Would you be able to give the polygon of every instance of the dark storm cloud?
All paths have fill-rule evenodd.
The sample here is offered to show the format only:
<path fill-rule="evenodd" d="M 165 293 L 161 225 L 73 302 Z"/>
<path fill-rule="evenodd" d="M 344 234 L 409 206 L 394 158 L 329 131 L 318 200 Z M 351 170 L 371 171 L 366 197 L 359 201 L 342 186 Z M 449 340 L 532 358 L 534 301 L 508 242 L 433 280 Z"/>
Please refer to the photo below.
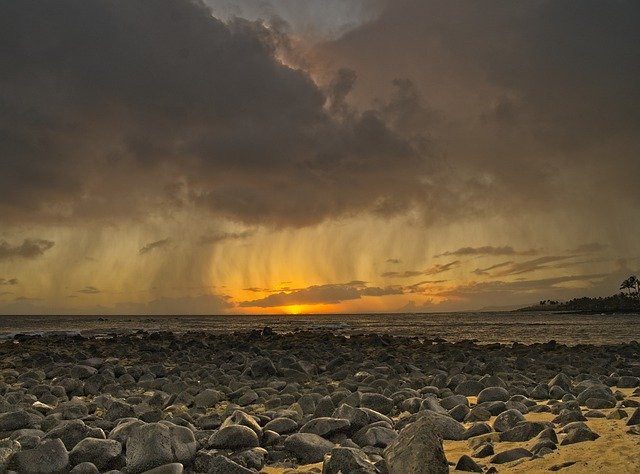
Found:
<path fill-rule="evenodd" d="M 444 264 L 437 264 L 427 269 L 420 271 L 410 271 L 412 270 L 401 272 L 386 272 L 380 275 L 383 277 L 390 278 L 408 278 L 423 275 L 434 275 L 438 274 L 443 273 L 457 267 L 461 264 L 461 261 L 457 260 Z"/>
<path fill-rule="evenodd" d="M 547 256 L 522 262 L 514 263 L 505 262 L 504 264 L 500 264 L 493 266 L 493 269 L 500 268 L 504 268 L 494 274 L 493 276 L 501 276 L 518 275 L 532 272 L 544 269 L 549 268 L 551 263 L 563 261 L 572 257 L 568 256 Z"/>
<path fill-rule="evenodd" d="M 139 250 L 139 255 L 143 255 L 155 249 L 157 249 L 165 247 L 171 243 L 171 239 L 167 238 L 161 240 L 152 242 L 145 245 L 141 248 Z"/>
<path fill-rule="evenodd" d="M 369 287 L 363 282 L 355 281 L 344 284 L 338 284 L 316 285 L 294 290 L 290 292 L 279 292 L 260 299 L 242 302 L 237 306 L 244 307 L 259 307 L 266 308 L 293 305 L 316 304 L 335 304 L 345 301 L 359 299 L 364 296 L 371 296 L 378 297 L 382 296 L 402 294 L 402 289 L 398 287 L 387 287 L 383 288 L 375 287 Z"/>
<path fill-rule="evenodd" d="M 444 0 L 388 1 L 382 16 L 317 49 L 332 67 L 348 67 L 356 72 L 359 80 L 353 92 L 364 100 L 383 94 L 390 79 L 408 76 L 425 96 L 425 100 L 445 117 L 432 134 L 446 139 L 446 156 L 457 179 L 441 181 L 438 195 L 429 195 L 430 202 L 438 204 L 441 212 L 455 217 L 554 209 L 565 205 L 580 206 L 608 221 L 611 201 L 640 203 L 640 191 L 630 170 L 636 168 L 640 142 L 640 69 L 637 62 L 640 55 L 640 3 L 634 0 L 613 1 L 539 0 L 525 2 Z M 578 183 L 585 191 L 577 198 L 569 190 Z M 571 219 L 594 219 L 584 213 Z"/>
<path fill-rule="evenodd" d="M 79 293 L 90 295 L 98 294 L 102 292 L 94 286 L 87 286 L 77 291 Z"/>
<path fill-rule="evenodd" d="M 242 232 L 227 232 L 215 234 L 204 236 L 200 239 L 200 243 L 204 245 L 216 243 L 227 240 L 240 240 L 248 238 L 256 233 L 253 231 L 244 231 Z"/>
<path fill-rule="evenodd" d="M 584 244 L 577 247 L 568 251 L 568 253 L 573 254 L 579 255 L 588 254 L 598 253 L 604 251 L 607 247 L 606 245 L 596 242 L 591 242 L 593 243 Z"/>
<path fill-rule="evenodd" d="M 4 278 L 0 278 L 0 286 L 5 286 L 12 285 L 10 286 L 17 285 L 19 282 L 20 281 L 16 278 L 9 278 L 11 279 Z"/>
<path fill-rule="evenodd" d="M 117 216 L 141 217 L 194 203 L 220 216 L 249 223 L 303 226 L 329 218 L 361 212 L 398 213 L 419 200 L 427 186 L 421 178 L 429 172 L 416 140 L 397 134 L 380 109 L 345 115 L 344 96 L 355 78 L 344 71 L 336 80 L 328 109 L 325 94 L 305 72 L 284 66 L 277 57 L 283 34 L 257 23 L 240 20 L 222 24 L 198 1 L 180 0 L 63 0 L 56 2 L 22 1 L 0 2 L 0 173 L 0 212 L 6 222 L 92 219 Z M 342 114 L 339 120 L 329 111 L 332 107 Z"/>
<path fill-rule="evenodd" d="M 0 260 L 8 259 L 21 258 L 32 259 L 42 256 L 45 252 L 53 247 L 55 243 L 51 241 L 43 239 L 24 239 L 22 243 L 18 245 L 13 245 L 5 241 L 0 241 Z"/>
<path fill-rule="evenodd" d="M 500 246 L 496 247 L 492 246 L 485 246 L 481 247 L 466 247 L 460 248 L 454 251 L 447 251 L 434 257 L 451 256 L 495 256 L 518 255 L 534 255 L 538 253 L 538 251 L 534 249 L 523 251 L 516 251 L 512 246 Z"/>

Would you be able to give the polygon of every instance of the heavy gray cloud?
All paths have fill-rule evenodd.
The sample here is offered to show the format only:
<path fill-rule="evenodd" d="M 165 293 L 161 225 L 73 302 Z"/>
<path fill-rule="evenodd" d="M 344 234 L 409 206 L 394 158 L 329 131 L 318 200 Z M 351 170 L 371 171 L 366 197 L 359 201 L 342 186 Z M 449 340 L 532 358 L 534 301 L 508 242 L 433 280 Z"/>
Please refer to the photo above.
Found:
<path fill-rule="evenodd" d="M 457 260 L 444 264 L 436 264 L 424 270 L 418 271 L 410 270 L 402 272 L 390 271 L 392 272 L 385 272 L 380 276 L 387 278 L 409 278 L 422 275 L 434 275 L 446 272 L 457 267 L 461 264 L 461 261 Z"/>
<path fill-rule="evenodd" d="M 22 243 L 17 245 L 13 245 L 6 241 L 0 241 L 0 260 L 5 260 L 18 258 L 33 259 L 41 256 L 48 250 L 52 248 L 55 244 L 54 242 L 44 239 L 24 239 Z"/>
<path fill-rule="evenodd" d="M 538 253 L 538 251 L 534 249 L 519 251 L 510 246 L 485 246 L 481 247 L 466 247 L 460 248 L 454 251 L 447 251 L 434 257 L 451 256 L 494 256 L 517 255 L 534 255 Z"/>
<path fill-rule="evenodd" d="M 140 248 L 138 253 L 141 255 L 147 254 L 153 250 L 165 247 L 171 243 L 171 239 L 167 238 L 149 243 Z"/>
<path fill-rule="evenodd" d="M 8 222 L 92 219 L 119 216 L 138 217 L 191 205 L 201 206 L 220 216 L 249 223 L 301 226 L 360 211 L 395 213 L 407 208 L 423 194 L 428 166 L 416 143 L 395 132 L 378 109 L 336 119 L 325 108 L 326 96 L 305 72 L 287 67 L 278 60 L 279 32 L 257 23 L 236 19 L 226 24 L 213 17 L 207 7 L 196 1 L 62 0 L 54 3 L 11 1 L 0 4 L 0 63 L 0 212 Z"/>
<path fill-rule="evenodd" d="M 402 294 L 402 289 L 398 287 L 387 287 L 383 288 L 367 286 L 365 282 L 355 281 L 344 284 L 315 285 L 300 289 L 272 294 L 264 298 L 242 302 L 237 306 L 244 307 L 259 307 L 264 308 L 295 305 L 331 304 L 335 304 L 345 301 L 360 299 L 364 296 L 380 297 L 381 296 Z"/>

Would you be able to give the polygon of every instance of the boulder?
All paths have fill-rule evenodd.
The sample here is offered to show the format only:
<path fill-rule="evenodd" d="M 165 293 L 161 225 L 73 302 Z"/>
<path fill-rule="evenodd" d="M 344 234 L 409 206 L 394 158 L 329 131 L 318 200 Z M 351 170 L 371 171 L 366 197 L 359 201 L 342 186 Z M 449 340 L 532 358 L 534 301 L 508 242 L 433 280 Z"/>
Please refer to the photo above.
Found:
<path fill-rule="evenodd" d="M 20 473 L 39 474 L 56 474 L 66 472 L 69 461 L 69 457 L 66 449 L 61 439 L 51 439 L 43 442 L 35 448 L 17 452 L 10 460 L 9 468 Z"/>
<path fill-rule="evenodd" d="M 122 446 L 118 441 L 112 440 L 93 438 L 85 438 L 75 445 L 69 454 L 70 463 L 74 466 L 86 462 L 91 462 L 101 471 L 105 471 L 121 467 L 120 464 L 123 460 L 122 455 Z"/>
<path fill-rule="evenodd" d="M 434 430 L 433 420 L 429 417 L 421 417 L 417 421 L 406 426 L 384 451 L 384 455 L 387 465 L 389 474 L 441 474 L 450 472 L 442 444 L 442 439 Z"/>
<path fill-rule="evenodd" d="M 302 464 L 307 464 L 319 462 L 324 459 L 324 455 L 330 452 L 336 446 L 332 442 L 312 433 L 297 433 L 286 437 L 284 444 L 284 449 L 294 455 Z"/>
<path fill-rule="evenodd" d="M 323 464 L 322 474 L 343 474 L 347 473 L 358 474 L 378 474 L 379 472 L 375 465 L 371 463 L 364 452 L 358 449 L 346 447 L 337 447 L 331 450 L 330 456 L 326 457 Z"/>

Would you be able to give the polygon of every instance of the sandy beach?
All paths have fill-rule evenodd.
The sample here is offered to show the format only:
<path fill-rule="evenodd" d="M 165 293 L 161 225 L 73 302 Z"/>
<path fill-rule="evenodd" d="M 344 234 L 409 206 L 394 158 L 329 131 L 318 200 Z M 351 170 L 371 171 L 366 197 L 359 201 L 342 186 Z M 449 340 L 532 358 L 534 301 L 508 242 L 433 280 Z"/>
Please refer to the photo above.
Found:
<path fill-rule="evenodd" d="M 0 472 L 251 473 L 375 473 L 504 472 L 640 473 L 640 409 L 640 345 L 636 342 L 606 346 L 566 346 L 553 341 L 543 344 L 483 344 L 369 335 L 338 336 L 325 332 L 275 333 L 267 327 L 262 331 L 228 334 L 188 333 L 145 333 L 94 338 L 75 336 L 18 336 L 0 343 Z"/>

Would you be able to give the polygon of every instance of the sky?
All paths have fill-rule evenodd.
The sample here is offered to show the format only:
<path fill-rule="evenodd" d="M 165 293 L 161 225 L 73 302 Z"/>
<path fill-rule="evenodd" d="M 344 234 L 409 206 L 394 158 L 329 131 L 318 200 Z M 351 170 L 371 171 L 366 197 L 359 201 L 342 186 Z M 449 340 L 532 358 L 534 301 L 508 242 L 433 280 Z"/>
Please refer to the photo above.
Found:
<path fill-rule="evenodd" d="M 340 312 L 426 312 L 509 309 L 543 300 L 615 294 L 626 277 L 640 272 L 640 3 L 634 0 L 488 0 L 480 2 L 453 0 L 61 0 L 54 2 L 8 0 L 0 6 L 0 314 L 283 314 Z"/>

